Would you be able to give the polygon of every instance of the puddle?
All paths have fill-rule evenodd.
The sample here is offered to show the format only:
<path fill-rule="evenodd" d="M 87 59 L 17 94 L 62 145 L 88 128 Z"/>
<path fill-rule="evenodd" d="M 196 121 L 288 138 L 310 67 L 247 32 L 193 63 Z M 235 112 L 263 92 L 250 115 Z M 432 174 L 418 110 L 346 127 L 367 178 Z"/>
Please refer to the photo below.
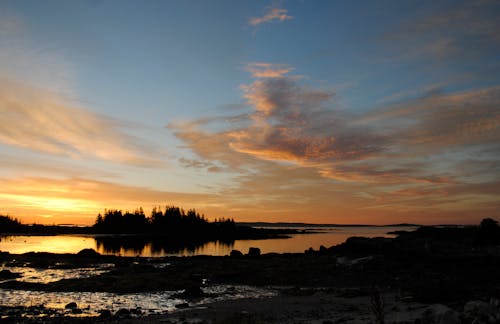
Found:
<path fill-rule="evenodd" d="M 203 298 L 191 304 L 186 300 L 173 297 L 183 291 L 170 291 L 146 293 L 122 294 L 95 292 L 47 292 L 0 289 L 0 305 L 5 306 L 22 306 L 27 307 L 44 305 L 42 306 L 48 309 L 54 309 L 60 314 L 70 315 L 71 311 L 64 309 L 67 304 L 74 301 L 82 312 L 79 316 L 97 316 L 101 310 L 107 310 L 114 312 L 122 308 L 129 309 L 140 309 L 143 315 L 149 315 L 175 311 L 178 304 L 188 303 L 192 306 L 198 306 L 217 301 L 231 300 L 243 298 L 262 298 L 275 296 L 277 294 L 276 290 L 269 288 L 261 288 L 245 286 L 213 285 L 215 286 L 201 288 L 204 292 L 213 296 Z"/>
<path fill-rule="evenodd" d="M 99 275 L 108 271 L 115 266 L 113 264 L 100 264 L 92 267 L 65 269 L 44 269 L 28 267 L 8 267 L 4 266 L 0 268 L 0 270 L 8 270 L 14 273 L 19 273 L 22 277 L 15 279 L 18 281 L 36 283 L 49 283 L 64 279 L 86 278 Z"/>

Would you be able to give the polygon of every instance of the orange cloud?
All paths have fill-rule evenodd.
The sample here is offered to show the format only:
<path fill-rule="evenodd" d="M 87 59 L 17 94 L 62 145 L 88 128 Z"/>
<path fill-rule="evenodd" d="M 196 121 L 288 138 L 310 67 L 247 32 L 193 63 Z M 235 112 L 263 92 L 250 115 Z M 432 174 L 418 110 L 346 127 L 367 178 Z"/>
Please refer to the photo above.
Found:
<path fill-rule="evenodd" d="M 293 19 L 294 18 L 286 13 L 288 12 L 285 8 L 268 7 L 266 10 L 265 14 L 261 17 L 254 17 L 249 20 L 249 24 L 255 26 L 265 23 L 276 21 L 282 22 L 284 21 Z"/>
<path fill-rule="evenodd" d="M 65 99 L 52 92 L 47 91 L 4 78 L 0 78 L 0 112 L 2 119 L 0 126 L 0 142 L 9 145 L 51 154 L 68 156 L 77 159 L 87 156 L 123 163 L 148 166 L 156 166 L 161 164 L 159 157 L 151 156 L 152 149 L 122 130 L 122 124 L 116 120 L 82 109 L 70 106 Z"/>
<path fill-rule="evenodd" d="M 221 166 L 224 171 L 234 175 L 230 185 L 220 189 L 220 195 L 232 201 L 226 204 L 228 210 L 244 219 L 257 212 L 262 218 L 271 219 L 282 217 L 333 221 L 337 219 L 373 223 L 373 220 L 423 222 L 423 214 L 427 223 L 445 222 L 478 221 L 488 213 L 497 214 L 493 185 L 487 183 L 499 180 L 496 171 L 500 157 L 500 135 L 498 106 L 500 102 L 500 91 L 496 88 L 453 93 L 434 92 L 424 97 L 356 115 L 335 109 L 334 91 L 310 88 L 302 80 L 283 74 L 267 78 L 254 75 L 255 81 L 241 87 L 250 111 L 235 118 L 224 117 L 181 125 L 169 125 L 176 136 L 204 163 L 211 162 Z M 224 128 L 218 131 L 209 126 L 220 125 L 224 120 Z"/>
<path fill-rule="evenodd" d="M 354 123 L 360 125 L 373 125 L 380 127 L 391 124 L 391 136 L 397 139 L 396 144 L 407 146 L 411 145 L 416 148 L 435 151 L 457 146 L 474 144 L 497 143 L 500 136 L 500 112 L 498 108 L 500 101 L 500 87 L 489 88 L 469 91 L 459 93 L 447 94 L 436 92 L 418 99 L 373 111 L 357 119 Z"/>
<path fill-rule="evenodd" d="M 277 78 L 281 77 L 290 72 L 294 69 L 284 64 L 274 64 L 258 62 L 254 63 L 249 63 L 246 68 L 246 72 L 247 71 L 251 73 L 252 77 L 257 78 Z"/>

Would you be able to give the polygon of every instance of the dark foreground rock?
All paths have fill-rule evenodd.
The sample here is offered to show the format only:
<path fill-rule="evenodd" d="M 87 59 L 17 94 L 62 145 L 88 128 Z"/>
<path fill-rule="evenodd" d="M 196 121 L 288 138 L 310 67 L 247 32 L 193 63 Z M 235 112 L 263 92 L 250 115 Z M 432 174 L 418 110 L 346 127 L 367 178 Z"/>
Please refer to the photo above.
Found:
<path fill-rule="evenodd" d="M 500 248 L 496 242 L 496 236 L 490 236 L 487 241 L 478 234 L 482 232 L 476 228 L 424 228 L 414 232 L 405 232 L 395 239 L 383 238 L 351 238 L 341 245 L 300 254 L 253 254 L 222 257 L 199 256 L 195 257 L 141 258 L 125 258 L 101 256 L 89 253 L 82 256 L 32 253 L 20 255 L 2 254 L 0 258 L 4 264 L 39 266 L 49 268 L 63 264 L 80 266 L 101 263 L 112 263 L 116 266 L 104 274 L 84 279 L 68 279 L 46 284 L 22 282 L 13 280 L 0 283 L 0 288 L 49 291 L 98 291 L 119 293 L 136 292 L 184 290 L 184 295 L 177 296 L 188 300 L 191 307 L 192 300 L 204 297 L 201 287 L 204 283 L 263 286 L 283 286 L 290 287 L 284 295 L 287 301 L 297 297 L 302 302 L 315 301 L 317 288 L 344 292 L 335 296 L 341 298 L 367 300 L 367 308 L 370 315 L 370 299 L 375 285 L 383 294 L 392 293 L 397 301 L 427 305 L 442 305 L 416 314 L 414 318 L 422 323 L 455 323 L 457 318 L 463 323 L 495 323 L 500 317 L 497 311 L 500 298 Z M 266 322 L 266 317 L 256 319 Z M 346 312 L 360 312 L 353 309 Z M 191 312 L 194 307 L 184 310 Z M 344 323 L 353 319 L 345 318 Z M 169 264 L 160 267 L 156 264 Z"/>
<path fill-rule="evenodd" d="M 21 276 L 20 274 L 12 272 L 9 270 L 1 270 L 0 273 L 0 280 L 4 280 L 20 278 Z"/>

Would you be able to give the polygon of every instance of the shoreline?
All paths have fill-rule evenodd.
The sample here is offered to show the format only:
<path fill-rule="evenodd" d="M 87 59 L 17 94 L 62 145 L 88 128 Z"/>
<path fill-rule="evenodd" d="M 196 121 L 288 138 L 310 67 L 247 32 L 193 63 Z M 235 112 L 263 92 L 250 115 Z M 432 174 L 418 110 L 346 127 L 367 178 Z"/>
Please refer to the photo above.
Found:
<path fill-rule="evenodd" d="M 217 323 L 222 316 L 251 323 L 286 322 L 288 316 L 302 316 L 305 323 L 314 321 L 349 322 L 356 320 L 369 321 L 366 316 L 374 316 L 373 302 L 387 305 L 382 307 L 386 316 L 398 316 L 398 323 L 405 323 L 402 316 L 415 316 L 410 323 L 424 316 L 468 318 L 490 312 L 491 308 L 500 309 L 500 279 L 497 274 L 500 263 L 500 247 L 497 236 L 485 236 L 475 229 L 458 229 L 424 228 L 413 232 L 400 233 L 396 238 L 374 238 L 352 237 L 340 245 L 300 253 L 276 254 L 278 253 L 223 256 L 164 257 L 156 258 L 106 256 L 87 249 L 77 254 L 32 253 L 18 254 L 0 253 L 0 261 L 5 269 L 37 268 L 39 272 L 60 269 L 61 272 L 104 264 L 110 265 L 104 272 L 85 278 L 71 277 L 44 283 L 36 282 L 23 282 L 16 278 L 6 279 L 16 271 L 2 272 L 7 281 L 0 283 L 1 290 L 60 292 L 99 292 L 117 294 L 134 294 L 176 291 L 182 310 L 160 315 L 134 315 L 131 308 L 115 313 L 106 313 L 111 321 L 122 318 L 134 322 L 153 322 L 157 320 L 185 319 Z M 218 286 L 277 287 L 278 295 L 265 300 L 261 298 L 215 302 L 200 308 L 196 304 L 210 296 L 209 288 Z M 362 309 L 340 310 L 335 305 L 347 305 L 355 301 Z M 339 314 L 355 316 L 350 320 L 341 318 Z M 491 315 L 500 321 L 500 311 Z M 424 313 L 437 304 L 442 306 Z M 154 319 L 150 316 L 167 316 Z M 417 308 L 425 311 L 416 313 Z"/>

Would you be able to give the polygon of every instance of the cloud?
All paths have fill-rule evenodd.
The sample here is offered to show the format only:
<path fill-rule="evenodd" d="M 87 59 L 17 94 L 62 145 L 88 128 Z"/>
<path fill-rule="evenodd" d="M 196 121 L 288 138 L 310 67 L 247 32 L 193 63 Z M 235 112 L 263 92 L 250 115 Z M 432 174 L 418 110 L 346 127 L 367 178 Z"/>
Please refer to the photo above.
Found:
<path fill-rule="evenodd" d="M 22 23 L 20 19 L 11 13 L 7 14 L 5 12 L 0 14 L 0 35 L 3 34 L 3 36 L 11 34 L 20 32 L 20 31 L 24 30 L 24 24 Z"/>
<path fill-rule="evenodd" d="M 396 138 L 401 151 L 403 146 L 423 149 L 429 152 L 443 150 L 458 146 L 494 143 L 499 144 L 500 132 L 500 112 L 497 108 L 500 104 L 500 86 L 446 94 L 438 91 L 424 97 L 375 110 L 358 118 L 355 123 L 367 125 L 376 125 L 380 128 L 393 124 L 390 136 Z"/>
<path fill-rule="evenodd" d="M 293 19 L 293 17 L 287 14 L 287 10 L 283 8 L 272 7 L 268 7 L 262 17 L 254 17 L 249 20 L 249 24 L 253 26 L 256 26 L 265 23 L 267 23 L 275 21 L 282 22 L 284 21 Z"/>
<path fill-rule="evenodd" d="M 218 166 L 211 162 L 203 161 L 195 159 L 182 158 L 178 158 L 179 162 L 184 166 L 190 168 L 200 169 L 204 169 L 208 171 L 209 172 L 220 172 L 222 169 Z"/>
<path fill-rule="evenodd" d="M 286 74 L 270 77 L 260 77 L 251 71 L 255 79 L 252 83 L 242 86 L 244 97 L 252 111 L 245 115 L 240 115 L 222 131 L 216 132 L 204 130 L 205 123 L 198 123 L 196 127 L 176 127 L 174 132 L 192 151 L 207 161 L 217 161 L 234 169 L 248 168 L 256 165 L 256 160 L 294 164 L 298 166 L 316 169 L 321 176 L 339 181 L 347 181 L 390 184 L 401 183 L 449 183 L 455 181 L 449 172 L 429 167 L 439 163 L 435 161 L 427 162 L 419 156 L 437 156 L 456 150 L 487 145 L 499 145 L 500 131 L 500 113 L 497 108 L 500 103 L 500 89 L 495 87 L 461 92 L 449 93 L 434 91 L 420 98 L 355 115 L 335 109 L 335 92 L 331 90 L 316 89 L 303 84 L 302 80 Z M 275 65 L 258 64 L 265 68 Z"/>
<path fill-rule="evenodd" d="M 387 44 L 397 44 L 394 51 L 403 51 L 405 56 L 413 59 L 423 56 L 429 56 L 440 61 L 460 60 L 464 58 L 470 59 L 472 57 L 485 59 L 486 57 L 495 60 L 498 55 L 498 46 L 500 42 L 500 36 L 496 31 L 500 29 L 500 24 L 498 17 L 500 6 L 497 1 L 480 1 L 466 2 L 453 2 L 449 5 L 440 5 L 430 10 L 425 10 L 421 13 L 417 10 L 415 18 L 405 19 L 403 24 L 397 28 L 393 28 L 385 37 Z"/>
<path fill-rule="evenodd" d="M 281 215 L 323 215 L 317 217 L 350 217 L 360 222 L 375 217 L 388 221 L 388 213 L 396 221 L 402 217 L 409 221 L 421 222 L 422 212 L 429 216 L 429 222 L 463 221 L 481 218 L 478 212 L 494 212 L 493 182 L 500 181 L 496 168 L 500 160 L 500 89 L 495 87 L 464 91 L 448 92 L 431 86 L 432 91 L 421 97 L 355 114 L 337 108 L 336 93 L 331 89 L 322 89 L 309 86 L 306 78 L 296 78 L 287 71 L 267 77 L 249 70 L 255 80 L 241 87 L 249 111 L 234 118 L 227 116 L 209 120 L 205 119 L 182 125 L 169 125 L 175 134 L 193 154 L 199 157 L 203 167 L 210 162 L 222 166 L 222 171 L 235 175 L 230 184 L 218 193 L 234 202 L 225 205 L 235 214 L 245 216 L 245 209 L 255 211 L 272 219 Z M 269 68 L 278 66 L 261 63 L 258 67 Z M 324 210 L 332 210 L 332 215 L 326 215 Z"/>
<path fill-rule="evenodd" d="M 246 71 L 250 72 L 253 78 L 279 78 L 292 71 L 293 71 L 293 68 L 287 65 L 283 64 L 276 64 L 257 62 L 249 63 L 246 67 Z"/>
<path fill-rule="evenodd" d="M 349 125 L 349 117 L 332 108 L 335 104 L 335 92 L 331 90 L 315 89 L 302 84 L 295 77 L 282 75 L 270 78 L 258 78 L 250 84 L 242 87 L 246 101 L 254 110 L 250 117 L 254 121 L 251 126 L 234 130 L 226 134 L 231 137 L 230 146 L 233 150 L 255 156 L 261 159 L 294 162 L 308 166 L 312 166 L 330 162 L 363 159 L 383 150 L 386 144 L 387 139 L 372 132 L 365 126 L 362 131 L 355 126 Z"/>
<path fill-rule="evenodd" d="M 85 157 L 92 157 L 122 163 L 145 166 L 157 166 L 161 163 L 148 145 L 127 134 L 122 130 L 123 124 L 117 120 L 97 114 L 87 110 L 71 106 L 66 99 L 55 93 L 5 78 L 0 78 L 0 112 L 2 119 L 0 126 L 0 142 L 9 145 L 49 154 L 67 156 L 77 159 Z"/>

